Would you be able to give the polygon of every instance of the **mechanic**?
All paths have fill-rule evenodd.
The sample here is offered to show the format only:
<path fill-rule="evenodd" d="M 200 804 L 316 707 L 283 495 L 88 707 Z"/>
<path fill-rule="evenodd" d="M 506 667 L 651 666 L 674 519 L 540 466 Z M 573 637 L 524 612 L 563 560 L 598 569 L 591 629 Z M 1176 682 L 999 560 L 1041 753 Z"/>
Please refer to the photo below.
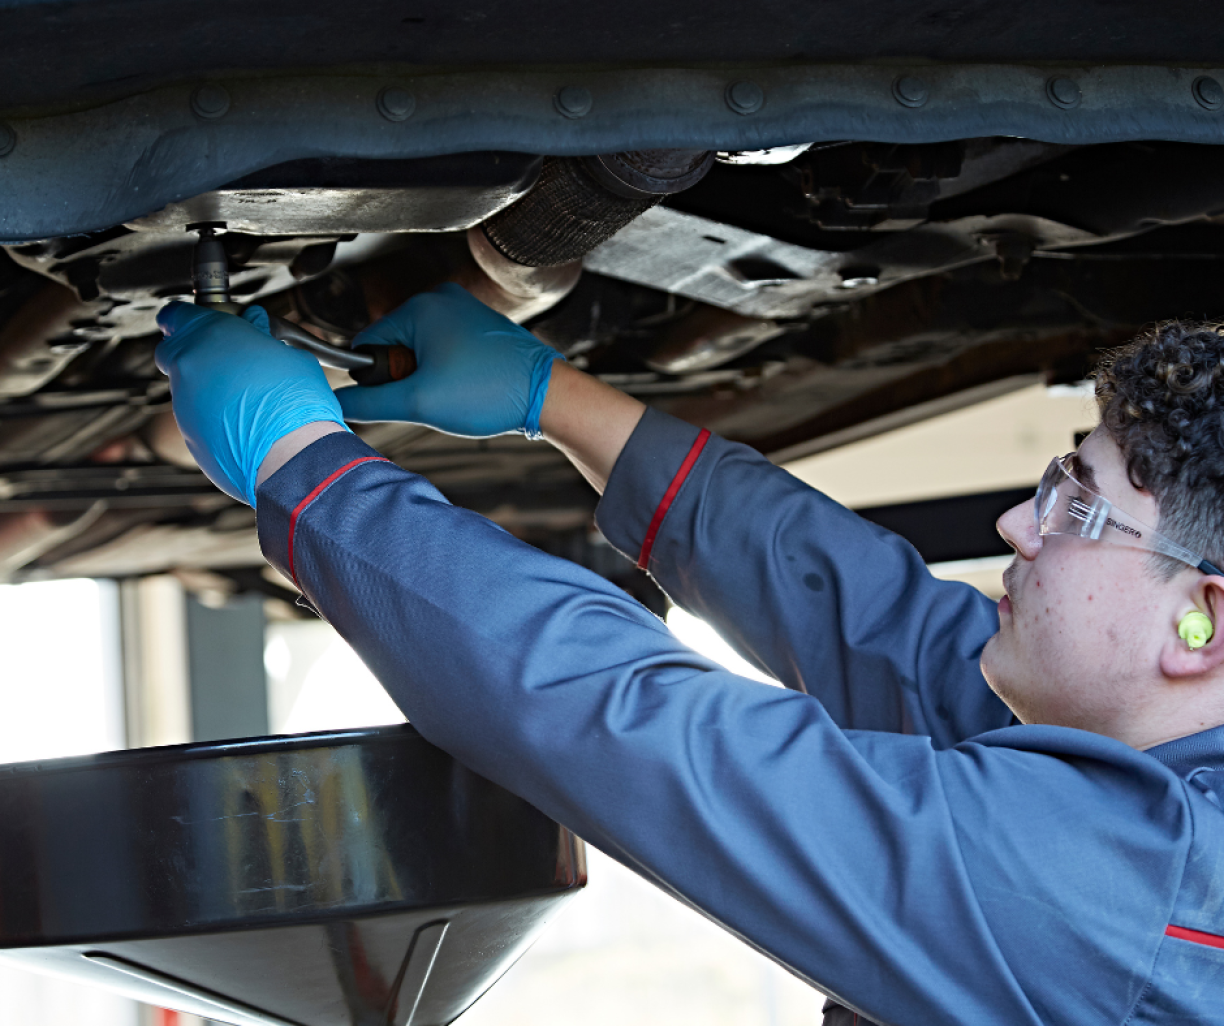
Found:
<path fill-rule="evenodd" d="M 1224 1023 L 1224 635 L 1214 629 L 1224 611 L 1224 506 L 1224 339 L 1213 330 L 1166 325 L 1107 361 L 1096 384 L 1104 421 L 1071 457 L 1051 463 L 1037 497 L 1003 515 L 997 526 L 1016 553 L 998 606 L 965 585 L 935 580 L 910 545 L 861 519 L 748 449 L 666 416 L 557 360 L 557 353 L 451 284 L 412 300 L 356 340 L 413 347 L 420 370 L 402 383 L 332 393 L 314 359 L 269 337 L 257 307 L 241 318 L 175 303 L 163 310 L 159 364 L 170 376 L 177 421 L 203 469 L 226 492 L 256 507 L 262 551 L 354 647 L 421 734 L 826 992 L 839 1007 L 826 1022 L 1046 1024 Z M 518 431 L 556 444 L 602 494 L 596 520 L 609 540 L 651 572 L 674 602 L 705 620 L 789 691 L 735 676 L 678 643 L 661 621 L 599 576 L 529 547 L 481 516 L 450 505 L 428 481 L 390 463 L 345 428 L 343 421 L 406 420 L 472 438 Z"/>

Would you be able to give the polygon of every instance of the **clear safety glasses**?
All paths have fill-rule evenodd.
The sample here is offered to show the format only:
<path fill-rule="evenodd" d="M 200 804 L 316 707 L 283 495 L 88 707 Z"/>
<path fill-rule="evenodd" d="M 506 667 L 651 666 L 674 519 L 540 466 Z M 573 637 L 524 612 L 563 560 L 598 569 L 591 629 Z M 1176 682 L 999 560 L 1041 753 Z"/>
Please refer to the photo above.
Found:
<path fill-rule="evenodd" d="M 1171 557 L 1211 575 L 1224 575 L 1221 570 L 1198 554 L 1180 545 L 1117 508 L 1108 500 L 1079 482 L 1068 471 L 1066 464 L 1069 457 L 1059 457 L 1052 460 L 1041 480 L 1036 497 L 1035 516 L 1038 535 L 1068 535 L 1147 550 Z"/>

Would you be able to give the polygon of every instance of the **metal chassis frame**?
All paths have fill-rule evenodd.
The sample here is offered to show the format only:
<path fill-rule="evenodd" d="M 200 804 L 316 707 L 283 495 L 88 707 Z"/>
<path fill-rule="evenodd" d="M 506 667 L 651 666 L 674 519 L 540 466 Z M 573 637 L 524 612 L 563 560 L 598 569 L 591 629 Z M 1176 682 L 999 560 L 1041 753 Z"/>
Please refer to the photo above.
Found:
<path fill-rule="evenodd" d="M 12 243 L 106 229 L 281 162 L 324 155 L 388 160 L 488 149 L 574 155 L 663 147 L 753 150 L 793 143 L 844 139 L 912 143 L 1001 135 L 1072 144 L 1157 140 L 1218 144 L 1224 140 L 1224 68 L 1158 66 L 952 65 L 875 63 L 708 68 L 514 71 L 411 74 L 214 77 L 169 85 L 87 109 L 0 121 L 0 242 Z M 590 108 L 560 99 L 586 92 Z"/>

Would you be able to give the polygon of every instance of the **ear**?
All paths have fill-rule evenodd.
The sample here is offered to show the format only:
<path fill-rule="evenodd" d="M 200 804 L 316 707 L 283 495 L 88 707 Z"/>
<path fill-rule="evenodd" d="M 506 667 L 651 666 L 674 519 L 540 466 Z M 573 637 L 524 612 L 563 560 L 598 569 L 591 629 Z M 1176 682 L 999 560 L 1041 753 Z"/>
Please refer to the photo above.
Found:
<path fill-rule="evenodd" d="M 1173 680 L 1183 680 L 1208 675 L 1224 666 L 1224 623 L 1220 622 L 1224 614 L 1224 577 L 1203 575 L 1198 579 L 1184 604 L 1177 609 L 1177 619 L 1170 625 L 1169 637 L 1161 651 L 1161 670 L 1164 676 Z M 1197 609 L 1209 616 L 1215 628 L 1212 639 L 1202 648 L 1191 650 L 1185 641 L 1179 637 L 1177 631 L 1181 618 Z"/>

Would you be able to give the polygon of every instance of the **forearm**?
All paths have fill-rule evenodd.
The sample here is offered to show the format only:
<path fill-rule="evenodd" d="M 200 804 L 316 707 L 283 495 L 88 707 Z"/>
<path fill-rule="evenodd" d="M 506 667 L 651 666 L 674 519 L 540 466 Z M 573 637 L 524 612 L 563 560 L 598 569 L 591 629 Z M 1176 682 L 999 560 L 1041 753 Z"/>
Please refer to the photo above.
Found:
<path fill-rule="evenodd" d="M 602 494 L 616 462 L 646 409 L 643 403 L 558 360 L 553 364 L 552 375 L 540 422 L 545 438 L 567 456 L 597 492 Z"/>

